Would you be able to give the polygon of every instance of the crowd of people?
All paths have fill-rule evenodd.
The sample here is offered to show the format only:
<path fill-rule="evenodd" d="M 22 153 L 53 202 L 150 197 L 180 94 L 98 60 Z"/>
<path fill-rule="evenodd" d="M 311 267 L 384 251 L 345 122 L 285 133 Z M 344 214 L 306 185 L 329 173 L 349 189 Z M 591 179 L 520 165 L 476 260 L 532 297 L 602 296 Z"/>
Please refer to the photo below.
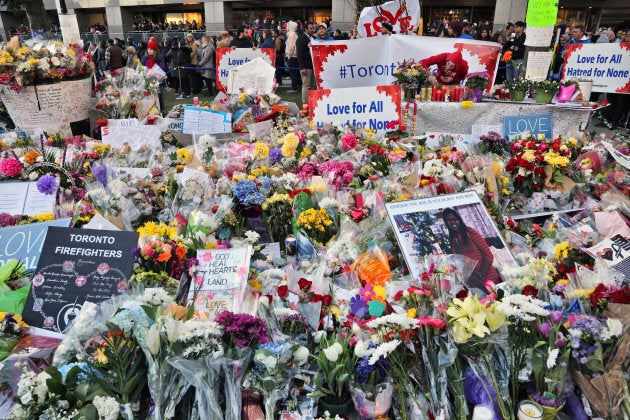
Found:
<path fill-rule="evenodd" d="M 134 21 L 131 27 L 131 31 L 151 32 L 170 31 L 188 31 L 205 30 L 205 26 L 201 22 L 199 23 L 194 19 L 191 23 L 187 20 L 171 21 L 165 21 L 155 22 L 149 19 L 141 19 L 137 17 L 134 17 Z"/>

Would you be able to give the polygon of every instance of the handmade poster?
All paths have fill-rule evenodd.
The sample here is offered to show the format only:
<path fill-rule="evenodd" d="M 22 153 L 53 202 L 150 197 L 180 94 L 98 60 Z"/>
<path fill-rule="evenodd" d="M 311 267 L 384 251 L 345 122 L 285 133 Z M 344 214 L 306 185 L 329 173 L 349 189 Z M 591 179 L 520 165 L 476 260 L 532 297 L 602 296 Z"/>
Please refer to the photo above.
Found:
<path fill-rule="evenodd" d="M 198 250 L 197 257 L 199 264 L 188 294 L 188 301 L 194 301 L 196 309 L 209 312 L 211 318 L 226 310 L 239 312 L 242 304 L 249 271 L 250 260 L 252 251 L 250 246 L 241 248 Z"/>
<path fill-rule="evenodd" d="M 51 84 L 25 87 L 18 93 L 7 87 L 0 89 L 0 97 L 16 126 L 28 131 L 39 129 L 55 132 L 62 130 L 68 131 L 70 122 L 80 121 L 89 118 L 91 85 L 92 78 L 88 78 L 78 80 L 69 80 Z"/>
<path fill-rule="evenodd" d="M 313 90 L 309 91 L 309 99 L 310 119 L 318 127 L 322 127 L 326 124 L 340 123 L 362 129 L 367 128 L 377 131 L 384 131 L 390 123 L 398 122 L 401 118 L 401 88 L 397 85 L 390 85 L 386 86 L 376 86 L 366 87 Z"/>
<path fill-rule="evenodd" d="M 461 254 L 475 261 L 472 273 L 466 281 L 477 288 L 486 278 L 498 282 L 499 276 L 497 268 L 516 265 L 499 231 L 477 193 L 473 191 L 401 202 L 394 202 L 385 204 L 388 216 L 409 270 L 415 279 L 421 275 L 419 261 L 429 254 L 439 255 L 444 254 Z"/>
<path fill-rule="evenodd" d="M 137 246 L 138 232 L 127 232 L 49 227 L 35 274 L 31 281 L 31 289 L 23 313 L 23 318 L 30 326 L 63 334 L 80 311 L 84 302 L 98 303 L 127 291 L 134 260 L 132 249 Z"/>
<path fill-rule="evenodd" d="M 43 247 L 44 239 L 49 226 L 69 227 L 71 218 L 63 218 L 44 222 L 0 228 L 0 267 L 11 259 L 16 259 L 20 261 L 25 269 L 33 271 L 37 268 L 37 264 Z"/>
<path fill-rule="evenodd" d="M 7 213 L 11 215 L 25 215 L 32 216 L 38 214 L 49 213 L 53 211 L 55 203 L 55 194 L 49 195 L 39 192 L 35 181 L 29 182 L 24 182 L 19 181 L 15 182 L 4 182 L 0 183 L 0 213 Z"/>
<path fill-rule="evenodd" d="M 553 52 L 529 51 L 525 78 L 528 80 L 537 81 L 544 81 L 549 73 L 549 69 L 553 56 Z M 548 38 L 547 43 L 548 45 Z"/>
<path fill-rule="evenodd" d="M 370 37 L 381 35 L 381 22 L 385 21 L 391 23 L 396 33 L 417 32 L 421 14 L 420 2 L 417 0 L 411 0 L 406 2 L 392 1 L 385 2 L 377 6 L 366 7 L 361 11 L 357 27 L 358 34 L 361 38 Z"/>
<path fill-rule="evenodd" d="M 259 95 L 263 95 L 272 93 L 273 89 L 275 73 L 275 67 L 264 59 L 257 57 L 252 60 L 248 61 L 242 65 L 234 68 L 229 72 L 226 90 L 228 94 L 239 94 L 244 91 L 254 91 Z"/>
<path fill-rule="evenodd" d="M 527 18 L 526 21 L 528 28 L 535 27 L 539 27 L 552 26 L 556 24 L 556 21 L 558 9 L 558 0 L 529 0 L 526 14 Z M 529 29 L 527 34 L 529 37 Z"/>
<path fill-rule="evenodd" d="M 322 43 L 313 43 L 311 47 L 314 70 L 318 88 L 323 89 L 389 85 L 395 81 L 394 73 L 399 63 L 405 60 L 413 59 L 417 61 L 442 53 L 459 51 L 468 66 L 468 73 L 487 71 L 490 77 L 489 87 L 493 86 L 502 46 L 498 43 L 473 40 L 429 37 L 421 37 L 396 34 L 388 37 L 370 37 L 351 40 L 341 40 Z"/>
<path fill-rule="evenodd" d="M 503 124 L 505 137 L 508 139 L 512 139 L 516 136 L 529 132 L 535 136 L 542 134 L 549 139 L 554 138 L 552 129 L 553 121 L 552 114 L 536 114 L 532 115 L 503 116 Z"/>
<path fill-rule="evenodd" d="M 569 44 L 565 45 L 564 62 L 562 77 L 563 81 L 574 79 L 591 79 L 593 83 L 592 92 L 630 93 L 630 43 L 625 43 Z"/>
<path fill-rule="evenodd" d="M 256 58 L 261 58 L 275 68 L 275 48 L 259 48 L 255 49 L 245 48 L 216 48 L 216 81 L 217 89 L 223 91 L 227 91 L 229 71 Z"/>
<path fill-rule="evenodd" d="M 73 13 L 58 13 L 58 15 L 62 37 L 64 44 L 77 43 L 82 43 L 80 32 L 78 24 L 77 15 Z"/>
<path fill-rule="evenodd" d="M 184 134 L 202 134 L 225 133 L 232 133 L 232 114 L 226 112 L 190 106 L 184 106 L 183 131 Z"/>
<path fill-rule="evenodd" d="M 110 144 L 112 148 L 122 148 L 125 142 L 135 150 L 142 146 L 159 147 L 161 131 L 160 127 L 156 125 L 148 125 L 120 126 L 116 125 L 112 126 L 101 127 L 102 142 Z"/>

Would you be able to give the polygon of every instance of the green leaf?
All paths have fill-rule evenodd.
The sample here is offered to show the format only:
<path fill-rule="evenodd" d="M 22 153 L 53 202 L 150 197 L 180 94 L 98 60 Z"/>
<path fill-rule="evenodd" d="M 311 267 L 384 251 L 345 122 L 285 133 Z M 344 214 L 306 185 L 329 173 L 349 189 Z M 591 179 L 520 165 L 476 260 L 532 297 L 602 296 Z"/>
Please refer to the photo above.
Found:
<path fill-rule="evenodd" d="M 57 381 L 51 378 L 50 378 L 46 380 L 46 383 L 49 391 L 60 396 L 64 397 L 68 389 L 59 381 Z"/>
<path fill-rule="evenodd" d="M 78 418 L 95 419 L 99 418 L 97 409 L 96 408 L 93 404 L 88 404 L 80 409 Z"/>
<path fill-rule="evenodd" d="M 67 373 L 65 379 L 65 383 L 67 387 L 72 388 L 76 388 L 79 379 L 79 375 L 83 372 L 81 368 L 78 366 L 73 366 Z"/>
<path fill-rule="evenodd" d="M 45 369 L 45 372 L 55 381 L 61 383 L 63 382 L 63 378 L 61 373 L 59 371 L 55 366 L 50 366 Z"/>

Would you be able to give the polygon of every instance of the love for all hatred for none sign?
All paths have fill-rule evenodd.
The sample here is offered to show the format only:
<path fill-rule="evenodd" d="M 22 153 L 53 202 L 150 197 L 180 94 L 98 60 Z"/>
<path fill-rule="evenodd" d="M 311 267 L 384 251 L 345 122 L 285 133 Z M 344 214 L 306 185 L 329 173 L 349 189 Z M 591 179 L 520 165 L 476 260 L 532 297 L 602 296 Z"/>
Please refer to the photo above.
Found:
<path fill-rule="evenodd" d="M 309 91 L 309 108 L 311 112 L 311 119 L 319 128 L 328 123 L 332 124 L 338 122 L 361 129 L 367 128 L 378 131 L 385 130 L 389 123 L 400 121 L 401 117 L 401 87 L 397 85 L 389 85 L 387 86 L 378 86 L 351 88 L 313 90 Z"/>
<path fill-rule="evenodd" d="M 196 255 L 199 263 L 194 279 L 189 290 L 188 301 L 194 300 L 196 309 L 210 313 L 211 318 L 226 310 L 239 311 L 243 301 L 244 293 L 249 271 L 251 252 L 251 247 L 242 248 L 199 250 Z"/>
<path fill-rule="evenodd" d="M 133 264 L 132 248 L 137 246 L 138 232 L 127 232 L 49 227 L 35 275 L 31 282 L 31 289 L 24 308 L 23 319 L 31 326 L 63 334 L 80 311 L 84 302 L 98 303 L 127 291 Z"/>
<path fill-rule="evenodd" d="M 630 43 L 599 43 L 595 44 L 567 44 L 565 48 L 562 80 L 581 79 L 589 79 L 593 81 L 592 91 L 597 92 L 624 93 L 630 94 Z"/>

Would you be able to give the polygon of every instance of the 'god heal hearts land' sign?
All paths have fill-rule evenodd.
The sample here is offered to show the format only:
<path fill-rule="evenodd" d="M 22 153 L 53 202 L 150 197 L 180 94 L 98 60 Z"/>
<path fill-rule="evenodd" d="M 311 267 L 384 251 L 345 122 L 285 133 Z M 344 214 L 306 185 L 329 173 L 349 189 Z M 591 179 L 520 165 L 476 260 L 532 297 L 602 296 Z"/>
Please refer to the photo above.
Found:
<path fill-rule="evenodd" d="M 309 108 L 311 112 L 311 119 L 319 128 L 328 123 L 340 123 L 358 128 L 368 128 L 374 130 L 385 130 L 387 125 L 392 122 L 398 122 L 401 118 L 401 89 L 399 85 L 389 85 L 387 86 L 378 86 L 332 89 L 325 89 L 309 92 Z"/>

